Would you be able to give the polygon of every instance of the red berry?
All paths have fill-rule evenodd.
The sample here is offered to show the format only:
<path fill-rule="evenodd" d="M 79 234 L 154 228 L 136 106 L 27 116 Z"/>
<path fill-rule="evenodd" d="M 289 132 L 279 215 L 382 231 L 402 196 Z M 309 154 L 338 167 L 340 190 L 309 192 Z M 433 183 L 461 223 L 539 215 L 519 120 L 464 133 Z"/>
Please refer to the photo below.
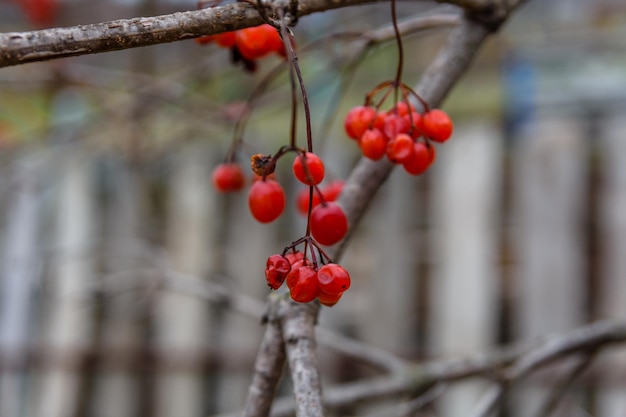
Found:
<path fill-rule="evenodd" d="M 386 116 L 383 131 L 384 135 L 391 140 L 399 134 L 404 133 L 409 133 L 411 125 L 409 121 L 405 117 L 392 113 L 390 113 Z"/>
<path fill-rule="evenodd" d="M 405 133 L 400 133 L 388 142 L 386 153 L 389 160 L 394 163 L 403 163 L 409 160 L 413 157 L 414 151 L 414 141 L 412 137 Z"/>
<path fill-rule="evenodd" d="M 291 268 L 291 264 L 287 258 L 278 254 L 271 255 L 268 259 L 267 258 L 265 273 L 267 283 L 269 287 L 275 290 L 280 288 Z"/>
<path fill-rule="evenodd" d="M 283 211 L 285 206 L 286 199 L 284 191 L 282 187 L 277 181 L 267 179 L 254 182 L 250 188 L 248 198 L 249 206 L 251 213 L 256 220 L 262 223 L 268 223 L 273 221 L 278 218 Z"/>
<path fill-rule="evenodd" d="M 334 201 L 338 198 L 343 189 L 344 182 L 340 180 L 336 180 L 319 189 L 325 201 L 329 202 Z M 305 215 L 308 213 L 309 201 L 309 188 L 306 188 L 299 191 L 296 197 L 296 208 L 299 213 Z M 315 207 L 321 203 L 320 195 L 315 191 L 313 193 L 313 200 L 312 207 Z"/>
<path fill-rule="evenodd" d="M 298 212 L 305 215 L 308 214 L 310 189 L 308 187 L 299 191 L 296 197 L 296 207 Z M 313 191 L 313 207 L 317 206 L 321 201 L 317 192 Z"/>
<path fill-rule="evenodd" d="M 453 124 L 447 113 L 439 109 L 433 109 L 423 115 L 422 127 L 424 135 L 437 142 L 445 142 L 451 137 L 453 130 Z"/>
<path fill-rule="evenodd" d="M 294 174 L 299 181 L 307 185 L 317 185 L 324 179 L 325 170 L 323 162 L 316 154 L 309 152 L 304 152 L 306 153 L 297 155 L 293 163 L 293 170 Z"/>
<path fill-rule="evenodd" d="M 232 192 L 241 190 L 245 184 L 245 180 L 242 168 L 237 163 L 221 163 L 213 170 L 212 177 L 212 181 L 216 189 L 221 192 Z"/>
<path fill-rule="evenodd" d="M 422 142 L 417 142 L 414 146 L 414 153 L 412 157 L 408 160 L 403 163 L 403 167 L 409 174 L 414 175 L 419 175 L 425 172 L 431 164 L 432 160 L 432 154 L 427 145 Z M 430 146 L 431 149 L 435 147 Z"/>
<path fill-rule="evenodd" d="M 403 116 L 407 115 L 411 112 L 415 112 L 415 107 L 412 105 L 404 101 L 399 101 L 396 105 L 392 110 L 391 112 L 395 113 L 401 116 Z"/>
<path fill-rule="evenodd" d="M 220 46 L 225 48 L 229 48 L 235 45 L 235 43 L 236 35 L 234 31 L 230 31 L 215 35 L 214 38 L 215 42 Z"/>
<path fill-rule="evenodd" d="M 285 54 L 283 41 L 277 29 L 268 24 L 264 24 L 260 26 L 266 33 L 266 39 L 267 47 L 268 51 L 277 53 L 282 56 Z"/>
<path fill-rule="evenodd" d="M 344 122 L 344 126 L 347 134 L 351 139 L 359 140 L 366 130 L 376 125 L 377 114 L 376 110 L 372 107 L 360 106 L 356 106 L 349 111 Z"/>
<path fill-rule="evenodd" d="M 265 55 L 270 52 L 268 40 L 268 33 L 262 26 L 259 26 L 242 29 L 236 31 L 235 44 L 242 57 L 248 60 L 253 61 Z"/>
<path fill-rule="evenodd" d="M 344 186 L 344 181 L 340 180 L 335 180 L 324 187 L 321 191 L 324 198 L 327 202 L 334 201 L 338 198 L 342 191 Z M 314 205 L 316 205 L 315 202 L 315 196 L 314 199 Z"/>
<path fill-rule="evenodd" d="M 317 273 L 312 267 L 307 265 L 292 269 L 288 274 L 286 279 L 290 292 L 291 297 L 295 302 L 305 303 L 313 301 L 318 296 L 319 290 L 318 288 Z"/>
<path fill-rule="evenodd" d="M 412 137 L 416 139 L 423 135 L 423 118 L 418 112 L 413 112 L 404 116 L 403 116 L 408 122 L 410 127 L 409 131 Z"/>
<path fill-rule="evenodd" d="M 342 267 L 340 265 L 331 263 L 323 266 L 317 271 L 318 286 L 321 291 L 327 294 L 340 294 L 347 290 L 350 286 L 350 277 L 348 272 Z"/>
<path fill-rule="evenodd" d="M 379 129 L 375 128 L 366 130 L 362 136 L 360 142 L 360 146 L 363 156 L 373 160 L 379 160 L 386 154 L 387 144 L 387 139 Z"/>
<path fill-rule="evenodd" d="M 347 218 L 341 207 L 336 203 L 332 202 L 328 202 L 317 206 L 312 210 L 310 217 L 310 228 L 313 238 L 319 243 L 323 245 L 332 245 L 338 242 L 345 237 L 348 229 L 348 223 Z"/>
<path fill-rule="evenodd" d="M 288 252 L 285 256 L 292 266 L 293 267 L 296 262 L 304 259 L 304 255 L 302 252 L 298 251 L 293 252 L 292 250 L 292 252 Z"/>
<path fill-rule="evenodd" d="M 343 293 L 335 294 L 328 294 L 321 291 L 320 291 L 318 295 L 318 299 L 322 305 L 329 307 L 331 307 L 335 305 L 339 300 L 342 297 Z"/>

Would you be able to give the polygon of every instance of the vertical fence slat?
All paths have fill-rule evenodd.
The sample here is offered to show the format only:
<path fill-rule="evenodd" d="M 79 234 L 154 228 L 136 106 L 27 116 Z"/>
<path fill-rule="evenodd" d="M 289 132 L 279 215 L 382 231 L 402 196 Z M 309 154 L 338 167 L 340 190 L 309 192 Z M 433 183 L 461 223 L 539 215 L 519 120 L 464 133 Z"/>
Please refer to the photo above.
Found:
<path fill-rule="evenodd" d="M 202 300 L 188 295 L 172 292 L 165 290 L 160 292 L 155 307 L 155 324 L 156 342 L 160 360 L 165 362 L 159 368 L 156 402 L 156 415 L 162 417 L 193 417 L 203 415 L 204 396 L 203 369 L 200 365 L 206 348 L 207 336 L 211 323 L 206 303 Z M 170 263 L 175 270 L 198 277 L 205 277 L 210 261 L 210 252 L 208 242 L 211 227 L 215 227 L 215 212 L 211 210 L 210 177 L 205 156 L 195 148 L 184 150 L 176 162 L 169 184 L 169 191 L 167 238 L 167 251 Z"/>
<path fill-rule="evenodd" d="M 59 188 L 54 243 L 54 260 L 48 285 L 48 311 L 44 319 L 44 339 L 42 344 L 47 366 L 41 374 L 40 395 L 37 415 L 44 417 L 62 417 L 76 415 L 81 393 L 80 389 L 82 373 L 81 366 L 90 343 L 93 314 L 93 305 L 90 301 L 94 282 L 93 255 L 91 251 L 94 237 L 93 189 L 88 165 L 91 161 L 85 161 L 80 154 L 74 154 L 64 163 Z"/>
<path fill-rule="evenodd" d="M 40 253 L 37 246 L 39 218 L 40 214 L 37 190 L 37 173 L 28 164 L 15 170 L 13 197 L 9 205 L 4 239 L 3 258 L 0 282 L 1 286 L 0 301 L 0 416 L 19 416 L 22 405 L 26 353 L 28 348 L 32 304 L 34 299 L 33 288 L 39 278 L 41 269 Z"/>
<path fill-rule="evenodd" d="M 360 242 L 356 246 L 351 263 L 355 264 L 354 275 L 366 289 L 362 294 L 366 298 L 359 301 L 363 310 L 359 315 L 358 332 L 365 341 L 379 347 L 403 354 L 412 354 L 415 348 L 414 331 L 416 324 L 414 315 L 410 314 L 417 299 L 417 279 L 415 275 L 415 257 L 412 252 L 412 240 L 414 236 L 409 232 L 417 204 L 415 194 L 409 191 L 414 185 L 415 178 L 412 178 L 399 166 L 393 171 L 357 232 Z M 384 308 L 371 308 L 372 305 L 384 306 Z"/>
<path fill-rule="evenodd" d="M 263 301 L 269 292 L 264 275 L 264 270 L 267 257 L 276 252 L 280 252 L 288 242 L 277 240 L 277 230 L 284 218 L 270 224 L 261 224 L 255 221 L 250 214 L 247 202 L 247 192 L 228 196 L 230 209 L 228 214 L 229 222 L 227 226 L 226 241 L 223 254 L 226 275 L 223 282 L 234 291 L 244 293 Z M 238 409 L 246 395 L 251 378 L 253 362 L 262 334 L 262 328 L 260 322 L 232 311 L 224 311 L 221 316 L 220 361 L 222 368 L 217 386 L 218 412 Z M 276 173 L 280 179 L 281 173 Z"/>
<path fill-rule="evenodd" d="M 106 211 L 103 210 L 102 245 L 104 298 L 102 302 L 102 321 L 100 325 L 100 350 L 103 360 L 99 364 L 93 407 L 94 417 L 135 417 L 139 409 L 139 378 L 131 367 L 138 358 L 136 354 L 142 343 L 143 329 L 139 326 L 138 317 L 145 303 L 138 301 L 139 297 L 145 302 L 145 296 L 132 290 L 136 284 L 134 271 L 141 266 L 139 259 L 141 252 L 137 247 L 141 226 L 143 198 L 145 194 L 141 177 L 138 172 L 133 170 L 127 161 L 108 158 L 103 160 L 106 180 L 108 185 Z M 121 272 L 127 272 L 123 279 L 109 279 Z"/>
<path fill-rule="evenodd" d="M 601 313 L 604 318 L 626 318 L 626 143 L 623 132 L 626 128 L 623 112 L 608 116 L 602 134 L 600 148 L 604 179 L 601 194 L 601 214 L 600 218 L 601 238 L 601 249 L 603 256 L 601 294 Z M 623 377 L 626 373 L 626 347 L 616 351 L 603 354 L 602 367 L 602 380 L 599 385 L 597 408 L 597 415 L 605 417 L 620 417 L 626 415 L 626 384 Z"/>
<path fill-rule="evenodd" d="M 514 284 L 515 288 L 517 337 L 526 340 L 546 334 L 571 329 L 583 323 L 585 299 L 584 289 L 585 269 L 584 232 L 586 188 L 586 149 L 583 136 L 584 130 L 574 117 L 564 117 L 537 121 L 535 128 L 528 131 L 528 135 L 518 138 L 514 161 L 515 222 L 517 265 Z M 549 391 L 549 385 L 537 386 L 538 381 L 533 381 L 534 386 L 521 393 L 515 415 L 524 416 L 535 415 Z"/>
<path fill-rule="evenodd" d="M 434 229 L 431 233 L 435 265 L 431 282 L 431 302 L 432 318 L 430 331 L 431 343 L 431 354 L 438 357 L 463 354 L 483 350 L 494 342 L 497 306 L 497 269 L 498 208 L 502 186 L 502 140 L 497 130 L 490 123 L 478 123 L 461 126 L 454 138 L 438 149 L 440 157 L 436 167 L 432 184 L 432 201 L 431 206 Z M 469 381 L 456 387 L 439 403 L 443 416 L 464 416 L 479 397 L 483 385 Z"/>

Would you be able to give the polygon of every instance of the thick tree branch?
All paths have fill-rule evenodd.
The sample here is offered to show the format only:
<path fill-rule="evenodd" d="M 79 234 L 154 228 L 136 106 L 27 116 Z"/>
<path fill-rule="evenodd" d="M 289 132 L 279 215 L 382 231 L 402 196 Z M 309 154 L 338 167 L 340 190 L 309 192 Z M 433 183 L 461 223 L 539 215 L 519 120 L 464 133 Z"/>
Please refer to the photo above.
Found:
<path fill-rule="evenodd" d="M 316 355 L 315 330 L 315 323 L 319 307 L 318 303 L 299 304 L 285 298 L 283 302 L 282 325 L 283 337 L 292 379 L 296 406 L 296 417 L 324 417 L 322 401 L 321 383 Z"/>
<path fill-rule="evenodd" d="M 270 410 L 285 362 L 285 346 L 283 341 L 283 337 L 280 325 L 278 311 L 279 301 L 276 296 L 269 302 L 269 309 L 266 319 L 266 328 L 263 339 L 256 358 L 255 363 L 253 378 L 249 388 L 248 395 L 243 415 L 245 417 L 264 417 L 269 415 Z"/>
<path fill-rule="evenodd" d="M 151 17 L 141 17 L 88 25 L 23 32 L 0 33 L 0 67 L 81 55 L 99 53 L 172 42 L 204 35 L 210 35 L 257 25 L 264 23 L 255 7 L 244 1 L 211 8 Z M 298 5 L 297 17 L 303 16 L 332 9 L 374 2 L 378 0 L 299 0 Z"/>
<path fill-rule="evenodd" d="M 626 322 L 617 320 L 605 320 L 581 327 L 564 334 L 555 335 L 543 341 L 536 341 L 534 347 L 514 346 L 488 353 L 481 353 L 462 359 L 443 360 L 422 364 L 416 364 L 408 368 L 403 375 L 393 375 L 358 381 L 325 389 L 324 404 L 329 408 L 343 406 L 347 406 L 380 399 L 397 398 L 421 392 L 439 383 L 452 382 L 473 377 L 491 377 L 502 375 L 501 383 L 487 394 L 482 406 L 478 407 L 481 411 L 470 414 L 477 416 L 486 416 L 500 400 L 505 391 L 505 385 L 521 378 L 547 364 L 552 363 L 576 353 L 603 349 L 613 344 L 626 342 Z M 293 414 L 293 402 L 290 398 L 277 401 L 272 410 L 272 417 L 285 417 Z"/>

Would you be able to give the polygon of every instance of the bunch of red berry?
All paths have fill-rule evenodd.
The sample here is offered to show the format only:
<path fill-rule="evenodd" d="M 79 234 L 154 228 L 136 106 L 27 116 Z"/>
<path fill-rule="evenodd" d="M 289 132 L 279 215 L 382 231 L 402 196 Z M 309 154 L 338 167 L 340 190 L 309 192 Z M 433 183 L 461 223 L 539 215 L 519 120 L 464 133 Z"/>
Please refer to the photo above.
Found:
<path fill-rule="evenodd" d="M 235 63 L 241 62 L 247 70 L 252 71 L 256 70 L 256 61 L 274 52 L 284 58 L 286 57 L 286 53 L 284 45 L 279 33 L 275 28 L 268 24 L 261 25 L 215 35 L 204 36 L 194 39 L 198 44 L 205 45 L 214 42 L 221 47 L 230 49 Z"/>
<path fill-rule="evenodd" d="M 249 190 L 248 201 L 251 214 L 259 222 L 268 223 L 277 219 L 283 213 L 286 203 L 286 196 L 283 188 L 273 175 L 278 159 L 292 151 L 297 153 L 292 165 L 293 173 L 297 180 L 308 186 L 306 198 L 298 196 L 298 207 L 302 204 L 300 200 L 306 199 L 308 222 L 306 235 L 290 245 L 280 254 L 271 255 L 267 260 L 265 273 L 268 286 L 276 291 L 286 280 L 291 298 L 295 301 L 305 303 L 318 299 L 322 305 L 333 306 L 350 286 L 350 276 L 344 268 L 334 262 L 325 254 L 319 245 L 333 245 L 344 238 L 348 230 L 348 220 L 343 210 L 335 201 L 344 186 L 342 181 L 331 182 L 325 187 L 319 187 L 325 176 L 325 168 L 323 162 L 315 153 L 287 146 L 281 148 L 275 156 L 258 154 L 252 156 L 250 164 L 256 178 Z M 215 168 L 212 175 L 212 182 L 219 192 L 233 192 L 245 188 L 245 178 L 241 166 L 234 162 L 224 162 Z M 304 244 L 304 252 L 297 251 L 296 246 Z M 310 258 L 304 255 L 309 251 Z"/>
<path fill-rule="evenodd" d="M 306 303 L 318 299 L 322 305 L 331 306 L 337 303 L 344 293 L 350 286 L 350 274 L 341 266 L 334 263 L 327 263 L 319 266 L 315 260 L 308 259 L 303 252 L 297 251 L 295 247 L 299 242 L 285 249 L 284 253 L 271 255 L 267 260 L 265 272 L 266 280 L 269 287 L 275 290 L 279 289 L 286 280 L 291 298 L 297 302 Z M 323 258 L 330 259 L 317 247 L 318 253 Z M 314 255 L 313 249 L 310 254 Z"/>
<path fill-rule="evenodd" d="M 381 102 L 377 107 L 370 104 L 371 96 L 379 91 L 380 85 L 367 96 L 365 105 L 353 107 L 348 113 L 345 119 L 344 125 L 347 135 L 358 143 L 363 156 L 373 160 L 378 160 L 386 157 L 391 162 L 402 165 L 406 171 L 412 175 L 418 175 L 423 173 L 434 163 L 436 152 L 432 142 L 443 143 L 451 137 L 453 126 L 451 119 L 444 111 L 437 109 L 430 110 L 424 102 L 425 109 L 424 113 L 419 113 L 413 105 L 409 103 L 408 94 L 403 95 L 404 100 L 397 102 L 389 111 L 380 111 Z M 404 94 L 408 87 L 402 86 Z M 387 83 L 382 86 L 387 87 Z"/>
<path fill-rule="evenodd" d="M 315 153 L 284 147 L 274 156 L 256 154 L 251 159 L 251 166 L 257 178 L 249 189 L 248 201 L 251 214 L 258 221 L 262 223 L 269 223 L 279 218 L 286 206 L 286 195 L 282 186 L 275 178 L 273 174 L 278 159 L 290 151 L 295 151 L 297 155 L 293 162 L 292 169 L 295 176 L 300 182 L 309 186 L 307 190 L 309 197 L 313 196 L 309 218 L 309 226 L 311 234 L 316 241 L 323 245 L 332 245 L 340 241 L 347 234 L 348 226 L 347 218 L 342 209 L 335 201 L 343 186 L 343 182 L 333 182 L 323 188 L 318 187 L 324 178 L 325 170 L 323 162 Z M 226 162 L 217 166 L 214 170 L 212 176 L 213 184 L 219 192 L 232 192 L 242 190 L 245 186 L 245 179 L 243 171 L 240 165 L 234 162 Z"/>

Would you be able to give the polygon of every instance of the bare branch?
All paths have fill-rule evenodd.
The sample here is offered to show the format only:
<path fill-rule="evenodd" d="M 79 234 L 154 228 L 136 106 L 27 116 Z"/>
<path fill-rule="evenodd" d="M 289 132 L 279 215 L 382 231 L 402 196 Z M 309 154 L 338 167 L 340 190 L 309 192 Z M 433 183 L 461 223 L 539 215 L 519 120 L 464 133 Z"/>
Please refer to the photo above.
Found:
<path fill-rule="evenodd" d="M 166 15 L 117 20 L 103 23 L 25 32 L 12 32 L 0 34 L 0 67 L 81 55 L 99 53 L 177 41 L 205 35 L 210 35 L 257 25 L 264 23 L 254 6 L 246 2 L 237 2 L 222 6 L 200 10 L 181 12 Z M 375 2 L 377 0 L 299 0 L 298 5 L 298 17 L 332 9 Z"/>
<path fill-rule="evenodd" d="M 281 303 L 284 309 L 281 313 L 282 319 L 282 331 L 293 383 L 297 417 L 324 417 L 322 402 L 321 383 L 315 350 L 316 346 L 314 331 L 319 305 L 318 303 L 299 304 L 286 299 Z"/>
<path fill-rule="evenodd" d="M 248 395 L 243 415 L 245 417 L 264 417 L 268 416 L 282 372 L 285 361 L 285 348 L 278 315 L 278 300 L 275 296 L 270 302 L 266 320 L 266 329 L 255 363 L 253 379 L 249 388 Z"/>
<path fill-rule="evenodd" d="M 348 383 L 326 389 L 324 404 L 329 407 L 345 406 L 385 398 L 395 398 L 420 392 L 439 383 L 452 382 L 473 377 L 492 377 L 503 372 L 505 376 L 494 389 L 488 392 L 472 415 L 479 417 L 488 416 L 499 402 L 505 392 L 508 382 L 522 377 L 542 366 L 578 352 L 587 352 L 594 349 L 600 349 L 616 343 L 626 342 L 626 321 L 612 320 L 605 320 L 576 329 L 564 334 L 553 336 L 546 340 L 537 342 L 534 348 L 515 346 L 509 347 L 489 353 L 481 353 L 462 359 L 445 360 L 410 366 L 404 375 L 393 375 Z M 293 402 L 289 400 L 278 400 L 272 411 L 272 417 L 284 417 L 293 412 Z"/>

